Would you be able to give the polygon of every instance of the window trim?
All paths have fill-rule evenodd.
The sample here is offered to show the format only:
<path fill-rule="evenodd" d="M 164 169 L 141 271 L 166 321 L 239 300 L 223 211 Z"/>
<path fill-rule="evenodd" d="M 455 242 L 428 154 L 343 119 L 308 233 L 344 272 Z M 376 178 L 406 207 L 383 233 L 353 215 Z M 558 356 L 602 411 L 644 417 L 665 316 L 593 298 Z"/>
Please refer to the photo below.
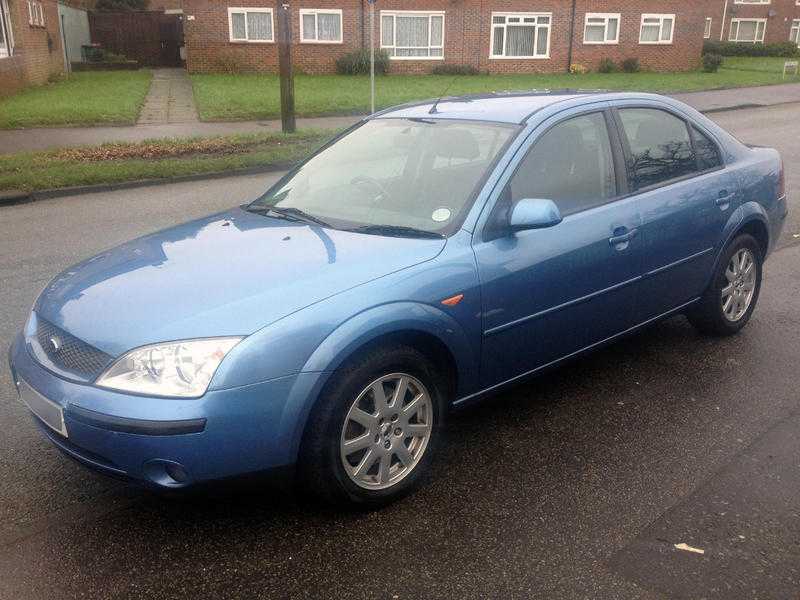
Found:
<path fill-rule="evenodd" d="M 553 17 L 552 12 L 525 12 L 503 11 L 493 11 L 490 16 L 490 37 L 489 60 L 546 60 L 551 58 L 551 48 L 553 21 Z M 501 26 L 504 30 L 509 26 L 507 22 L 501 25 L 493 23 L 494 17 L 506 17 L 534 18 L 543 17 L 548 17 L 551 21 L 546 25 L 548 32 L 547 49 L 545 55 L 519 56 L 494 55 L 494 29 Z M 546 26 L 534 23 L 533 25 L 535 29 Z M 504 31 L 504 45 L 505 43 L 506 35 Z M 534 36 L 539 36 L 537 31 Z"/>
<path fill-rule="evenodd" d="M 747 5 L 767 5 L 771 4 L 771 0 L 734 0 L 734 4 Z M 797 4 L 800 4 L 800 0 L 798 0 Z"/>
<path fill-rule="evenodd" d="M 767 23 L 768 19 L 764 18 L 732 18 L 730 22 L 728 41 L 739 43 L 764 43 L 766 32 Z M 756 22 L 756 27 L 754 41 L 738 39 L 739 31 L 740 27 L 738 26 L 743 22 Z M 763 23 L 761 39 L 758 36 L 758 23 Z M 732 38 L 733 34 L 734 22 L 736 25 L 736 39 Z"/>
<path fill-rule="evenodd" d="M 342 9 L 312 9 L 300 8 L 299 13 L 300 43 L 303 44 L 343 44 L 343 13 Z M 304 15 L 314 15 L 315 19 L 315 34 L 318 38 L 319 32 L 318 21 L 317 14 L 333 14 L 338 15 L 339 21 L 339 40 L 333 40 L 305 39 Z"/>
<path fill-rule="evenodd" d="M 789 41 L 795 43 L 800 47 L 800 19 L 793 19 L 791 23 Z M 793 30 L 795 34 L 793 38 L 792 34 Z M 800 4 L 800 0 L 797 0 L 798 4 Z"/>
<path fill-rule="evenodd" d="M 713 25 L 713 17 L 706 17 L 705 20 L 704 32 L 703 39 L 710 39 L 712 31 Z"/>
<path fill-rule="evenodd" d="M 252 43 L 259 44 L 275 42 L 275 30 L 273 9 L 268 7 L 228 7 L 229 42 L 239 44 Z M 271 39 L 265 40 L 252 40 L 248 39 L 249 32 L 247 22 L 247 12 L 260 13 L 267 13 L 270 15 L 271 31 Z M 240 14 L 245 14 L 245 38 L 233 38 L 233 14 Z"/>
<path fill-rule="evenodd" d="M 676 24 L 675 14 L 658 13 L 643 13 L 641 16 L 639 40 L 639 45 L 668 45 L 673 43 Z M 646 19 L 659 19 L 659 39 L 656 41 L 642 41 L 642 35 Z M 664 21 L 671 18 L 672 24 L 670 31 L 670 35 L 668 40 L 662 40 L 661 36 L 663 32 Z M 648 24 L 648 26 L 652 26 L 655 24 Z"/>
<path fill-rule="evenodd" d="M 7 0 L 0 0 L 0 28 L 2 28 L 4 35 L 4 48 L 0 49 L 0 59 L 9 58 L 14 56 L 14 40 L 10 18 L 10 12 L 8 7 Z"/>
<path fill-rule="evenodd" d="M 586 45 L 614 45 L 619 44 L 619 39 L 621 24 L 621 13 L 590 13 L 586 12 L 584 21 L 583 44 Z M 604 25 L 604 41 L 587 41 L 586 36 L 586 32 L 589 25 L 589 18 L 593 18 L 597 19 L 602 18 L 605 20 Z M 615 39 L 611 40 L 607 39 L 608 29 L 608 21 L 616 18 L 617 24 Z M 599 26 L 599 24 L 592 24 L 595 26 Z"/>
<path fill-rule="evenodd" d="M 428 17 L 428 56 L 402 56 L 390 55 L 390 60 L 444 60 L 446 18 L 445 11 L 390 10 L 379 10 L 379 17 L 380 24 L 379 31 L 379 47 L 382 49 L 394 49 L 396 55 L 397 45 L 397 16 L 423 16 Z M 432 16 L 442 16 L 442 39 L 440 45 L 434 45 L 430 43 L 431 21 Z M 392 24 L 393 28 L 392 45 L 383 45 L 383 16 L 393 16 Z M 441 48 L 442 52 L 441 56 L 430 56 L 430 50 L 435 48 Z M 420 46 L 399 46 L 399 48 L 423 48 Z"/>

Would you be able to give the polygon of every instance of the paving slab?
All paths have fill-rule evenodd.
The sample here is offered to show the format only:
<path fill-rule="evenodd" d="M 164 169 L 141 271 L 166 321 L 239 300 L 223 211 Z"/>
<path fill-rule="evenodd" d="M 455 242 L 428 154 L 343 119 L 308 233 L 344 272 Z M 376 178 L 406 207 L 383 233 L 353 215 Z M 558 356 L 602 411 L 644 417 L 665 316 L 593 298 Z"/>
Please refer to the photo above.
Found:
<path fill-rule="evenodd" d="M 176 123 L 194 123 L 199 120 L 194 102 L 191 82 L 186 71 L 181 68 L 160 68 L 154 69 L 149 91 L 136 125 L 146 125 Z"/>

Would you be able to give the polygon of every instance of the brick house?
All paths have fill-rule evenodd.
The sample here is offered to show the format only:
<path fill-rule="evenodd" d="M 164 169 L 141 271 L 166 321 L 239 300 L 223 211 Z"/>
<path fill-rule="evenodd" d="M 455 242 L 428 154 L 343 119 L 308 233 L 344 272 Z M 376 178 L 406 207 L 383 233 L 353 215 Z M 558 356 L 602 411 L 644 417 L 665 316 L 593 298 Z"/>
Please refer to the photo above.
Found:
<path fill-rule="evenodd" d="M 0 95 L 7 95 L 26 85 L 46 83 L 51 77 L 63 75 L 65 64 L 59 22 L 58 3 L 54 0 L 0 0 Z"/>
<path fill-rule="evenodd" d="M 709 39 L 750 43 L 774 43 L 790 41 L 800 44 L 800 0 L 710 0 L 705 20 L 704 37 Z"/>
<path fill-rule="evenodd" d="M 644 68 L 663 71 L 696 69 L 700 57 L 709 0 L 577 0 L 409 0 L 381 0 L 376 7 L 376 44 L 390 52 L 392 72 L 427 72 L 435 64 L 471 65 L 485 72 L 564 72 L 572 62 L 595 68 L 604 56 L 617 61 L 636 56 Z M 268 0 L 183 0 L 188 70 L 192 72 L 236 71 L 271 72 L 277 71 L 277 48 L 275 43 L 276 3 Z M 293 56 L 295 67 L 307 73 L 333 73 L 336 57 L 369 44 L 366 0 L 295 0 L 291 5 Z"/>

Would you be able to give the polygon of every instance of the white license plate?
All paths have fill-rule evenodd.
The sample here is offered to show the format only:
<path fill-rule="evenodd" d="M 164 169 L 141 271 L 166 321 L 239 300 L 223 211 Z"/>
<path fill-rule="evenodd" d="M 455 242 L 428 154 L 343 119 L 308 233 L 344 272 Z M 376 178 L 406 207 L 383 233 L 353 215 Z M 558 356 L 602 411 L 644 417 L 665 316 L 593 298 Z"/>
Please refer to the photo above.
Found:
<path fill-rule="evenodd" d="M 46 398 L 35 390 L 23 380 L 19 380 L 18 390 L 21 401 L 41 420 L 49 427 L 65 437 L 68 437 L 63 415 L 63 409 L 57 404 Z"/>

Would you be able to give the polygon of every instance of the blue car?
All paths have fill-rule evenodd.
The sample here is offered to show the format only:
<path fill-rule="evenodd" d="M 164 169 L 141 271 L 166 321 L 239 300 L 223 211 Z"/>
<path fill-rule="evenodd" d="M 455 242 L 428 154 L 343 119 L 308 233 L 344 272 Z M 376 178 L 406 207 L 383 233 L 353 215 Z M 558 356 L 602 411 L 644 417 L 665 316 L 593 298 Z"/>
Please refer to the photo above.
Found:
<path fill-rule="evenodd" d="M 303 488 L 333 501 L 376 506 L 408 493 L 428 472 L 449 410 L 476 400 L 668 316 L 683 312 L 702 333 L 732 335 L 746 325 L 757 303 L 764 261 L 777 241 L 787 212 L 782 161 L 774 149 L 746 146 L 690 107 L 665 97 L 642 94 L 562 92 L 471 96 L 400 106 L 366 118 L 315 153 L 250 204 L 148 235 L 95 256 L 61 273 L 42 291 L 9 354 L 13 381 L 43 434 L 67 455 L 101 472 L 163 488 L 176 488 L 247 474 L 289 469 Z"/>

